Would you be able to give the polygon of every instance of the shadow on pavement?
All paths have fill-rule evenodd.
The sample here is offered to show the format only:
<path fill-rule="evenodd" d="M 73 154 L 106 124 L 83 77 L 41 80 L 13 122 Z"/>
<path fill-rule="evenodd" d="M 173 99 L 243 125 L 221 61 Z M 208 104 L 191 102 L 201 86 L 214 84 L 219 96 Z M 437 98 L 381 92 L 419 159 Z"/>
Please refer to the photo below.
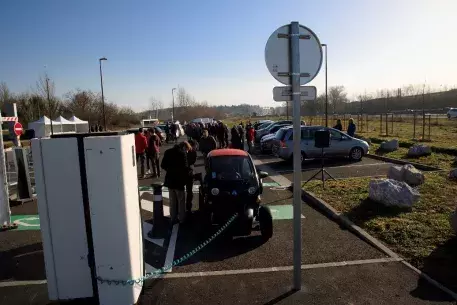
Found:
<path fill-rule="evenodd" d="M 457 237 L 454 236 L 443 244 L 437 247 L 428 257 L 424 259 L 421 271 L 451 290 L 457 293 L 457 259 L 456 261 L 457 253 Z M 417 288 L 411 292 L 411 295 L 420 299 L 436 301 L 451 301 L 453 300 L 449 295 L 449 299 L 445 299 L 440 295 L 432 294 L 428 289 L 430 285 L 427 280 L 420 278 L 417 283 Z"/>
<path fill-rule="evenodd" d="M 6 251 L 0 252 L 0 280 L 14 280 L 18 281 L 23 280 L 41 280 L 46 279 L 44 263 L 44 258 L 42 244 L 39 243 L 23 246 Z"/>
<path fill-rule="evenodd" d="M 266 305 L 272 305 L 277 304 L 282 301 L 286 299 L 297 292 L 297 290 L 290 290 L 286 292 L 271 300 L 263 304 Z"/>
<path fill-rule="evenodd" d="M 360 201 L 359 205 L 358 205 L 348 212 L 343 214 L 347 217 L 352 220 L 355 224 L 360 225 L 372 219 L 379 217 L 393 217 L 397 216 L 402 213 L 409 212 L 412 210 L 409 208 L 404 208 L 392 206 L 393 207 L 386 207 L 367 198 Z"/>

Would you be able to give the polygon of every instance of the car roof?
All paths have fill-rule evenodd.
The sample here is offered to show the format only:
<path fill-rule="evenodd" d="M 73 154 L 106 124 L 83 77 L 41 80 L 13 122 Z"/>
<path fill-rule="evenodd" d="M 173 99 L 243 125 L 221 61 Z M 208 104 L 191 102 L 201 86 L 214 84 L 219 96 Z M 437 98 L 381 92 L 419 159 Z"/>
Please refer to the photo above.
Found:
<path fill-rule="evenodd" d="M 208 157 L 227 156 L 248 156 L 248 154 L 246 151 L 237 149 L 233 149 L 227 148 L 229 149 L 220 149 L 212 150 L 208 155 Z"/>

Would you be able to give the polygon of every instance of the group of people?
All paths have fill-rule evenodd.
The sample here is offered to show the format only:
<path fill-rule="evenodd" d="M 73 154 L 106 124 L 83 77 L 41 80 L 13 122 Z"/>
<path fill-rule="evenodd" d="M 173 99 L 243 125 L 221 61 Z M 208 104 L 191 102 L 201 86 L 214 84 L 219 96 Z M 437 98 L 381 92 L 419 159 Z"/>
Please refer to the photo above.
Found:
<path fill-rule="evenodd" d="M 151 174 L 155 177 L 160 177 L 161 173 L 159 164 L 160 152 L 160 147 L 164 139 L 162 137 L 159 131 L 153 128 L 145 129 L 139 127 L 139 132 L 135 136 L 136 161 L 140 166 L 140 175 L 143 179 L 146 174 Z M 145 174 L 145 163 L 147 172 Z"/>
<path fill-rule="evenodd" d="M 178 135 L 178 129 L 179 127 L 177 123 L 167 122 L 165 125 L 164 129 L 166 136 L 166 140 L 165 138 L 166 143 L 169 143 L 171 141 L 177 143 Z"/>
<path fill-rule="evenodd" d="M 352 137 L 354 137 L 356 130 L 356 126 L 353 119 L 351 117 L 348 121 L 347 134 Z M 336 124 L 333 128 L 338 130 L 341 131 L 343 130 L 343 127 L 340 119 L 337 119 L 337 123 Z"/>
<path fill-rule="evenodd" d="M 220 122 L 204 123 L 200 122 L 196 123 L 188 123 L 185 129 L 185 133 L 189 140 L 193 139 L 199 142 L 203 136 L 204 130 L 206 129 L 209 136 L 213 137 L 217 142 L 217 148 L 224 148 L 229 146 L 228 137 L 228 133 L 229 133 L 227 125 L 226 125 L 219 121 Z"/>

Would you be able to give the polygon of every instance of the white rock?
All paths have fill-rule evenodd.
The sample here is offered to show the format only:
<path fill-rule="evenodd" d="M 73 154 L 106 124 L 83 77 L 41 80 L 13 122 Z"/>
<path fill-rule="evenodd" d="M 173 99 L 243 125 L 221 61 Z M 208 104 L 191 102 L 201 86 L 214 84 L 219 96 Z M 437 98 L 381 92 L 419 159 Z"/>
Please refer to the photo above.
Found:
<path fill-rule="evenodd" d="M 399 146 L 399 144 L 398 140 L 394 139 L 393 140 L 382 142 L 380 146 L 380 150 L 388 152 L 392 152 L 398 150 Z"/>
<path fill-rule="evenodd" d="M 457 209 L 456 207 L 456 211 L 454 211 L 451 215 L 449 221 L 450 219 L 450 224 L 455 233 L 457 234 Z"/>
<path fill-rule="evenodd" d="M 452 179 L 457 179 L 457 167 L 456 169 L 452 169 L 449 173 L 449 178 Z"/>
<path fill-rule="evenodd" d="M 407 183 L 390 179 L 376 179 L 370 181 L 369 188 L 369 198 L 374 201 L 382 204 L 387 206 L 410 207 L 416 202 L 420 199 L 420 195 L 418 191 L 410 187 Z"/>
<path fill-rule="evenodd" d="M 430 155 L 432 152 L 430 147 L 425 145 L 415 145 L 409 148 L 408 155 L 410 157 L 418 157 L 423 156 Z"/>
<path fill-rule="evenodd" d="M 424 183 L 425 177 L 423 173 L 410 164 L 407 164 L 401 167 L 392 165 L 389 169 L 387 177 L 397 181 L 401 181 L 405 182 L 411 186 L 416 186 L 420 185 Z"/>

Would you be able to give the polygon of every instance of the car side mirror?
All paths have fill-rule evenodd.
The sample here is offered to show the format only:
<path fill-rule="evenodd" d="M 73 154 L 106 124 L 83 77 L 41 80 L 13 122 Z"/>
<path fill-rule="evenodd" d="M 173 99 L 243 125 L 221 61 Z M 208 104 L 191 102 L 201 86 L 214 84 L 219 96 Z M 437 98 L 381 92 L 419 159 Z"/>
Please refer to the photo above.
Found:
<path fill-rule="evenodd" d="M 269 174 L 267 172 L 261 171 L 259 173 L 259 178 L 262 179 L 268 177 Z"/>

